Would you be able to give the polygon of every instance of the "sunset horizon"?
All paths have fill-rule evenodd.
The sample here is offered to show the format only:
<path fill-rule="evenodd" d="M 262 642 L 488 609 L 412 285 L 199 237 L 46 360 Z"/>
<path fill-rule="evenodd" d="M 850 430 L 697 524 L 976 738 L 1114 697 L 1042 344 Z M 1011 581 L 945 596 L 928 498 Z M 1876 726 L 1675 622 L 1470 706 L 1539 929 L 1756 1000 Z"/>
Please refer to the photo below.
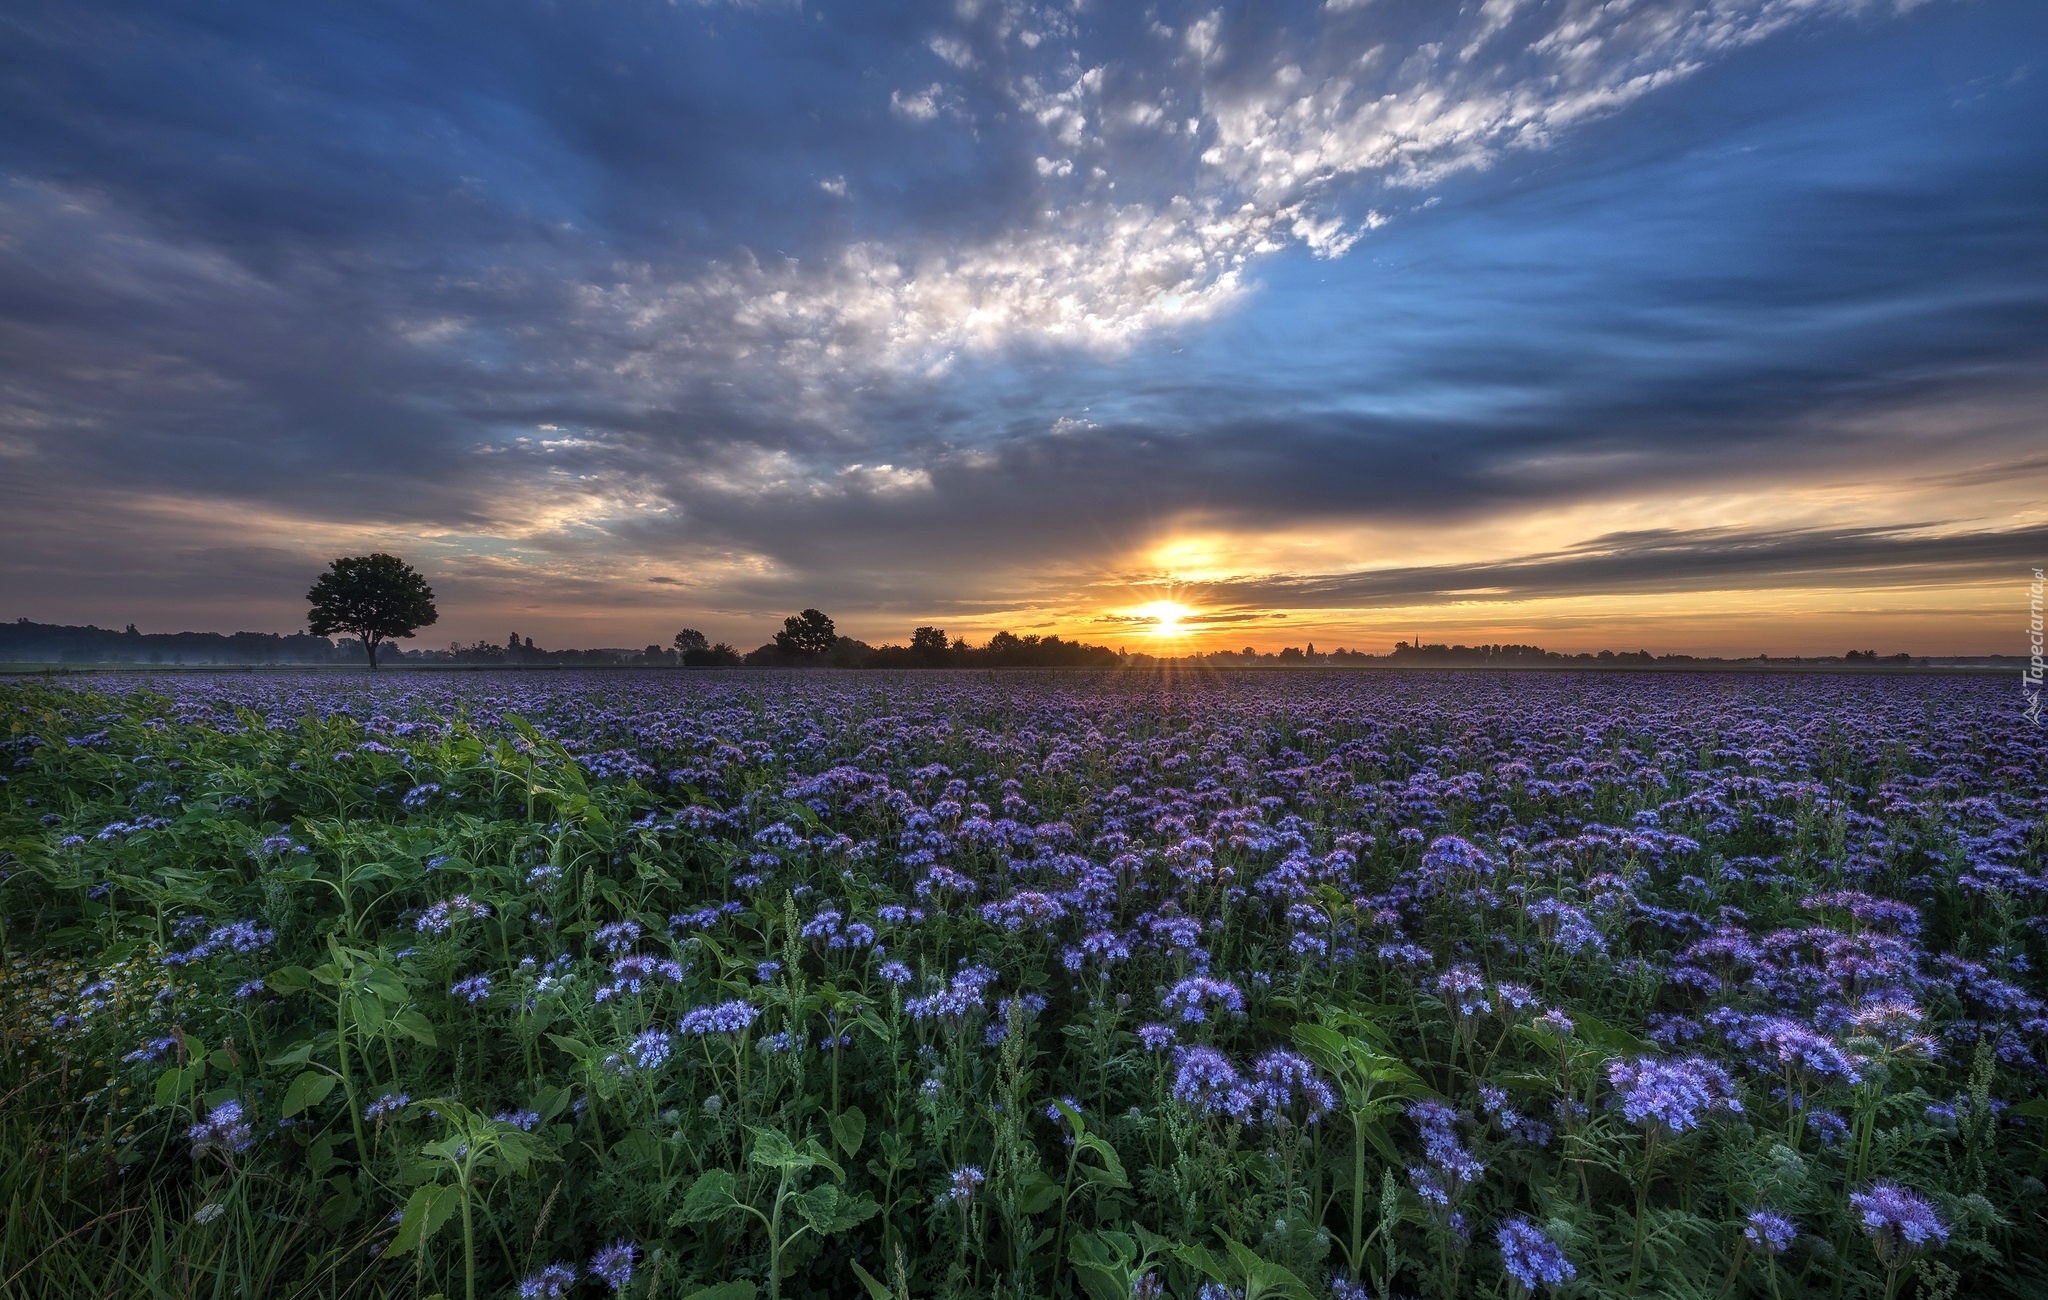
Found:
<path fill-rule="evenodd" d="M 395 13 L 98 5 L 15 14 L 0 97 L 11 124 L 0 157 L 0 618 L 173 630 L 295 630 L 309 577 L 334 556 L 389 550 L 428 575 L 443 615 L 416 646 L 533 636 L 544 644 L 640 646 L 688 626 L 742 646 L 805 606 L 876 645 L 928 624 L 976 640 L 1007 629 L 1152 652 L 1467 641 L 1699 654 L 2026 654 L 2029 579 L 2048 552 L 2048 148 L 2048 11 L 2021 2 L 1672 5 L 1305 3 L 1257 12 L 987 3 L 900 10 L 735 4 Z"/>

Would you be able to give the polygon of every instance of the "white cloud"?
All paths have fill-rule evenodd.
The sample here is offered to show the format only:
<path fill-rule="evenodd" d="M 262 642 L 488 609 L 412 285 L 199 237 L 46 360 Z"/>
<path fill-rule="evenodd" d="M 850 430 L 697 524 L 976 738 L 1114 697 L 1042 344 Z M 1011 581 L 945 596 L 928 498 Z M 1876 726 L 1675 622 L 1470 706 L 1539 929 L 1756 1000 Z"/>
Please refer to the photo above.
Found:
<path fill-rule="evenodd" d="M 1872 0 L 1640 0 L 1630 5 L 1594 0 L 1488 0 L 1404 51 L 1378 19 L 1368 46 L 1346 16 L 1267 54 L 1268 70 L 1221 67 L 1230 35 L 1220 9 L 1186 23 L 1153 61 L 1110 67 L 1081 58 L 1071 9 L 1012 0 L 962 0 L 960 22 L 1010 48 L 1012 67 L 998 75 L 981 68 L 966 34 L 938 33 L 926 42 L 933 55 L 970 76 L 997 78 L 968 100 L 943 81 L 890 93 L 891 111 L 913 123 L 966 115 L 960 104 L 1004 96 L 1041 137 L 1028 176 L 1037 200 L 1013 230 L 943 247 L 868 236 L 821 260 L 764 264 L 750 256 L 728 260 L 685 283 L 661 286 L 634 275 L 592 297 L 641 341 L 627 367 L 672 364 L 679 346 L 703 347 L 810 382 L 857 376 L 876 367 L 910 375 L 943 373 L 957 357 L 1023 342 L 1116 350 L 1150 331 L 1208 318 L 1243 293 L 1252 262 L 1296 242 L 1318 258 L 1340 258 L 1388 217 L 1352 206 L 1361 181 L 1418 188 L 1517 151 L 1544 147 L 1570 128 L 1616 109 L 1805 17 L 1863 11 Z M 843 198 L 844 177 L 820 185 Z M 1361 7 L 1330 0 L 1329 11 Z"/>
<path fill-rule="evenodd" d="M 974 62 L 972 48 L 964 41 L 942 34 L 930 38 L 926 44 L 932 53 L 955 68 L 966 69 Z"/>
<path fill-rule="evenodd" d="M 938 116 L 945 88 L 937 82 L 924 89 L 907 93 L 902 90 L 892 91 L 890 101 L 892 109 L 900 115 L 914 121 L 931 121 Z"/>

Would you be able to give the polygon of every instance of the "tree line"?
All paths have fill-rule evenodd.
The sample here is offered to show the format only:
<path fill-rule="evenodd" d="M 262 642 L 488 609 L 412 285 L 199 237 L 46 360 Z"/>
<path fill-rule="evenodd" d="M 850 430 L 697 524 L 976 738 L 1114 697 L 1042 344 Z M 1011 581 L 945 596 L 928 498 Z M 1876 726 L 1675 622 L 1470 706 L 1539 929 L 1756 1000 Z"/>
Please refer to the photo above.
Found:
<path fill-rule="evenodd" d="M 1639 651 L 1563 653 L 1523 644 L 1431 644 L 1402 640 L 1385 656 L 1345 648 L 1319 652 L 1314 643 L 1264 653 L 1253 647 L 1167 656 L 1128 652 L 1048 635 L 999 632 L 978 646 L 931 625 L 914 628 L 907 644 L 873 645 L 838 633 L 833 618 L 813 607 L 787 617 L 769 641 L 746 653 L 691 628 L 682 629 L 664 647 L 548 650 L 514 632 L 503 642 L 450 643 L 446 650 L 390 648 L 394 640 L 411 639 L 439 618 L 434 594 L 424 577 L 398 556 L 377 554 L 336 558 L 308 591 L 308 628 L 303 633 L 142 633 L 131 623 L 123 631 L 30 622 L 0 624 L 0 662 L 180 664 L 345 663 L 359 654 L 374 670 L 381 655 L 414 664 L 583 666 L 930 668 L 1198 667 L 1363 665 L 1436 666 L 1604 665 L 1710 663 L 1874 664 L 1911 662 L 1904 652 L 1882 658 L 1869 649 L 1833 656 L 1725 660 Z"/>

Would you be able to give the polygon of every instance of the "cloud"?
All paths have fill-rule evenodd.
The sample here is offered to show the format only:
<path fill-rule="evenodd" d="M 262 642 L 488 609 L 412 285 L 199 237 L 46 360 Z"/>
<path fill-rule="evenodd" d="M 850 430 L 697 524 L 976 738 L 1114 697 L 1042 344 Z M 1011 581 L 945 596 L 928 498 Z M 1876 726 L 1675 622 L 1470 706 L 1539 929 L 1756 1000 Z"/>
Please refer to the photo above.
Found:
<path fill-rule="evenodd" d="M 1475 12 L 1442 10 L 1360 26 L 1338 11 L 1294 38 L 1265 39 L 1260 20 L 1200 12 L 1180 30 L 1185 57 L 1111 73 L 1077 25 L 1030 6 L 963 7 L 963 30 L 934 32 L 925 42 L 960 78 L 889 92 L 891 111 L 919 125 L 949 113 L 971 122 L 977 135 L 1007 115 L 1036 128 L 1023 142 L 1036 183 L 1023 221 L 935 256 L 927 246 L 866 238 L 826 258 L 783 263 L 764 279 L 758 262 L 727 263 L 703 278 L 657 289 L 784 357 L 795 376 L 815 375 L 819 365 L 930 368 L 962 348 L 987 354 L 1016 343 L 1117 350 L 1148 333 L 1206 319 L 1238 297 L 1257 261 L 1298 241 L 1319 258 L 1340 258 L 1389 217 L 1377 210 L 1345 216 L 1362 186 L 1411 190 L 1536 149 L 1794 24 L 1867 13 L 1867 0 L 1747 0 L 1702 9 L 1686 0 L 1617 6 L 1586 0 L 1540 7 L 1490 0 Z M 1161 99 L 1186 107 L 1163 139 Z M 979 40 L 1004 56 L 989 66 L 970 55 Z M 1111 121 L 1139 137 L 1117 140 Z M 755 304 L 774 304 L 765 322 Z"/>
<path fill-rule="evenodd" d="M 1775 588 L 1944 586 L 2011 576 L 2025 560 L 2048 549 L 2048 525 L 2000 530 L 1958 530 L 1950 523 L 1850 529 L 1748 529 L 1652 530 L 1602 535 L 1554 552 L 1509 557 L 1481 564 L 1394 567 L 1340 574 L 1264 575 L 1239 581 L 1190 585 L 1186 590 L 1198 600 L 1265 607 L 1359 609 L 1475 601 L 1503 603 L 1592 594 L 1673 593 L 1735 589 L 1751 592 Z"/>
<path fill-rule="evenodd" d="M 1411 530 L 1418 584 L 1454 582 L 1440 539 L 1482 533 L 1452 566 L 1498 560 L 1532 590 L 1637 581 L 1621 560 L 1572 548 L 1618 531 L 1594 516 L 1669 508 L 1681 541 L 1630 543 L 1680 583 L 1735 544 L 1703 531 L 1738 500 L 1787 566 L 1827 528 L 1899 556 L 1898 520 L 1934 520 L 1961 536 L 2025 510 L 2048 314 L 2038 82 L 2010 77 L 2016 8 L 1817 3 L 1278 6 L 1262 24 L 1201 4 L 1142 10 L 1015 3 L 837 8 L 445 6 L 406 23 L 279 19 L 261 5 L 226 3 L 207 18 L 91 0 L 78 22 L 24 13 L 0 56 L 0 438 L 0 596 L 25 612 L 98 602 L 112 619 L 277 591 L 285 620 L 320 553 L 373 544 L 419 553 L 470 606 L 729 611 L 735 621 L 792 601 L 984 617 L 1096 615 L 1178 529 L 1206 529 L 1264 568 L 1274 600 L 1392 599 L 1351 555 L 1262 550 L 1257 539 Z M 1927 564 L 1975 574 L 1992 561 L 1938 549 Z M 1953 77 L 1922 55 L 1933 34 L 1951 43 Z"/>

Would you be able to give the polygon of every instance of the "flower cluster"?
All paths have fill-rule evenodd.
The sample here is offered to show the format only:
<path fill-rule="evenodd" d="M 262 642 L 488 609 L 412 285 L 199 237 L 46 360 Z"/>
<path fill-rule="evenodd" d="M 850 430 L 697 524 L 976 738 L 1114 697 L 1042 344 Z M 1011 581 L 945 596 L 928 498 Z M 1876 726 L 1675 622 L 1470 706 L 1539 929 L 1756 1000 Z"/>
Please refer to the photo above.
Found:
<path fill-rule="evenodd" d="M 1739 1112 L 1742 1108 L 1727 1070 L 1698 1056 L 1672 1060 L 1644 1057 L 1632 1061 L 1618 1060 L 1608 1063 L 1607 1077 L 1616 1094 L 1616 1103 L 1628 1121 L 1646 1127 L 1657 1127 L 1676 1135 L 1698 1127 L 1704 1117 L 1715 1111 Z"/>

